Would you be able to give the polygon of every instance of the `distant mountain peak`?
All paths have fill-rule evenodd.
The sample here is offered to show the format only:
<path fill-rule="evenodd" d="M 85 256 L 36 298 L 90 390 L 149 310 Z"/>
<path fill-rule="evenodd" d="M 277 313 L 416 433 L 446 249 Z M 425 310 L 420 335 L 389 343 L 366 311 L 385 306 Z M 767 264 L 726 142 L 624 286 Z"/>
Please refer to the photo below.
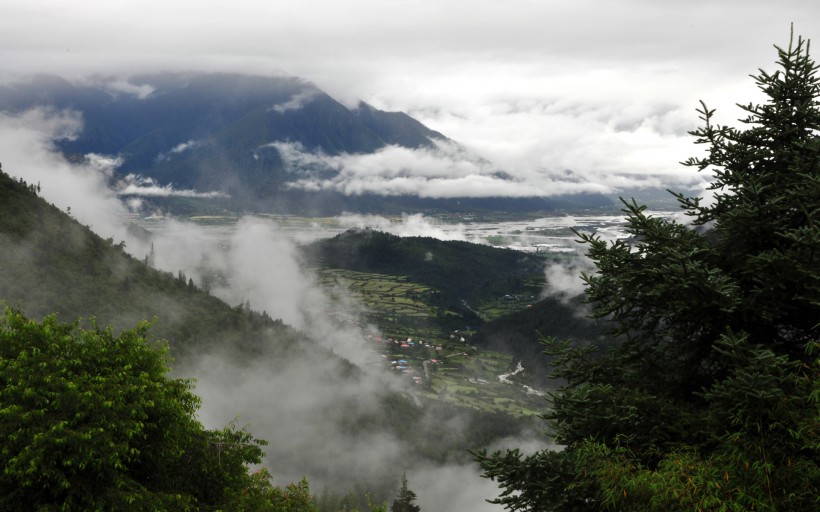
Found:
<path fill-rule="evenodd" d="M 239 203 L 233 207 L 299 212 L 313 211 L 308 202 L 324 213 L 347 211 L 379 210 L 379 190 L 339 186 L 327 181 L 313 191 L 328 192 L 318 195 L 293 184 L 311 173 L 311 159 L 318 155 L 327 159 L 364 155 L 377 155 L 368 165 L 390 165 L 388 156 L 408 157 L 390 149 L 403 148 L 417 153 L 421 163 L 413 167 L 394 160 L 395 173 L 408 183 L 421 183 L 428 179 L 425 163 L 440 157 L 442 144 L 452 147 L 456 143 L 405 113 L 383 111 L 363 101 L 351 110 L 305 79 L 289 76 L 262 76 L 227 73 L 164 73 L 133 76 L 127 79 L 112 77 L 96 77 L 73 82 L 54 76 L 40 76 L 30 81 L 0 86 L 0 110 L 18 112 L 44 105 L 60 110 L 69 109 L 82 114 L 83 130 L 76 138 L 54 141 L 63 153 L 76 162 L 90 154 L 114 156 L 121 163 L 116 170 L 118 176 L 136 175 L 153 180 L 158 186 L 225 193 Z M 475 172 L 484 173 L 485 163 L 475 164 L 478 157 L 459 155 L 454 159 L 464 167 L 482 167 Z M 436 163 L 439 182 L 449 180 L 450 162 Z M 342 167 L 330 165 L 320 170 L 320 179 L 332 178 Z M 287 159 L 281 148 L 300 148 L 299 159 Z M 497 174 L 480 178 L 503 182 L 509 175 Z M 395 201 L 395 186 L 393 194 L 383 194 L 382 205 Z M 302 173 L 293 166 L 307 165 Z M 372 194 L 363 205 L 364 194 Z"/>

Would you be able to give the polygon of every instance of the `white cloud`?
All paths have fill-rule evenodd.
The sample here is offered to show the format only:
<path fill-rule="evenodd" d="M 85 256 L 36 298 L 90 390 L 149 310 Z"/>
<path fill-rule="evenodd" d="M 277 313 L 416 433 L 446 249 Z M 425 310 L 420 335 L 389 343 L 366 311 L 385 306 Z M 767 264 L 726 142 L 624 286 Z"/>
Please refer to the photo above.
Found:
<path fill-rule="evenodd" d="M 273 106 L 271 110 L 275 111 L 281 114 L 291 110 L 297 110 L 302 108 L 306 104 L 312 101 L 321 91 L 314 89 L 307 89 L 292 96 L 289 100 Z"/>
<path fill-rule="evenodd" d="M 276 142 L 270 144 L 280 152 L 287 168 L 303 176 L 288 184 L 292 188 L 315 191 L 329 190 L 349 195 L 377 194 L 386 195 L 408 195 L 426 198 L 481 197 L 527 197 L 582 193 L 606 193 L 625 187 L 659 186 L 670 182 L 689 186 L 700 181 L 696 175 L 688 178 L 626 168 L 622 169 L 608 163 L 601 163 L 598 173 L 579 173 L 557 168 L 533 167 L 501 170 L 493 164 L 455 144 L 440 142 L 434 149 L 426 148 L 414 149 L 391 145 L 373 153 L 329 155 L 320 152 L 309 152 L 296 143 Z"/>
<path fill-rule="evenodd" d="M 403 214 L 400 219 L 392 219 L 375 215 L 363 215 L 347 214 L 336 218 L 341 226 L 346 229 L 353 228 L 369 228 L 403 237 L 431 237 L 440 240 L 452 240 L 467 241 L 464 225 L 451 225 L 443 226 L 435 219 L 426 217 L 421 214 Z"/>
<path fill-rule="evenodd" d="M 227 197 L 227 194 L 217 191 L 201 192 L 189 189 L 177 189 L 169 185 L 159 185 L 153 178 L 140 176 L 133 174 L 128 174 L 115 184 L 115 190 L 117 195 L 123 197 L 129 197 L 133 196 L 142 197 L 181 197 L 204 198 Z"/>
<path fill-rule="evenodd" d="M 111 79 L 98 84 L 103 88 L 114 94 L 127 94 L 135 96 L 140 99 L 144 99 L 154 92 L 155 88 L 147 84 L 135 84 L 123 79 Z"/>
<path fill-rule="evenodd" d="M 194 140 L 188 140 L 188 141 L 178 144 L 171 149 L 169 153 L 181 153 L 196 146 L 198 143 Z"/>
<path fill-rule="evenodd" d="M 156 161 L 159 162 L 167 161 L 174 155 L 180 154 L 203 144 L 203 142 L 198 140 L 190 139 L 173 146 L 172 148 L 165 152 L 160 153 L 156 158 Z"/>
<path fill-rule="evenodd" d="M 565 302 L 569 301 L 576 298 L 585 292 L 585 285 L 580 275 L 584 272 L 592 274 L 596 269 L 593 262 L 579 251 L 578 251 L 570 264 L 553 263 L 545 266 L 545 287 L 541 293 L 541 298 L 548 297 L 555 297 Z"/>
<path fill-rule="evenodd" d="M 406 111 L 511 174 L 571 169 L 603 187 L 619 187 L 619 176 L 652 175 L 651 182 L 675 185 L 698 181 L 676 163 L 695 152 L 686 131 L 697 126 L 696 103 L 701 98 L 717 109 L 721 123 L 732 123 L 739 116 L 733 104 L 757 100 L 758 93 L 748 74 L 770 67 L 776 56 L 771 44 L 787 44 L 790 23 L 795 22 L 795 32 L 817 40 L 820 8 L 814 0 L 794 0 L 776 3 L 762 0 L 675 3 L 640 0 L 508 3 L 489 1 L 412 2 L 408 0 L 331 2 L 326 0 L 240 1 L 230 3 L 194 0 L 90 3 L 33 0 L 5 3 L 0 24 L 0 81 L 25 73 L 52 72 L 75 77 L 88 75 L 121 76 L 156 70 L 235 71 L 269 75 L 283 72 L 305 78 L 351 106 L 361 99 L 381 109 Z M 113 81 L 111 88 L 143 96 L 151 93 L 136 82 Z M 382 183 L 398 193 L 418 183 Z M 349 182 L 350 191 L 368 190 L 368 183 Z M 277 107 L 297 108 L 303 99 L 295 98 Z"/>

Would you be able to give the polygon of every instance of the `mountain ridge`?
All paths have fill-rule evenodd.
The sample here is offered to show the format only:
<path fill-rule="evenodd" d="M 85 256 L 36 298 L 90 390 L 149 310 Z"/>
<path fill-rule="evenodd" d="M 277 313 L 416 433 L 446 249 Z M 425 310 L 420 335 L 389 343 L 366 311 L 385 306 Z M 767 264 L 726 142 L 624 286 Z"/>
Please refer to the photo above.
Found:
<path fill-rule="evenodd" d="M 29 81 L 0 87 L 0 110 L 19 111 L 45 105 L 61 110 L 68 109 L 80 112 L 83 117 L 83 130 L 74 137 L 58 141 L 57 146 L 67 155 L 104 154 L 121 156 L 122 162 L 118 171 L 125 174 L 135 172 L 177 186 L 214 185 L 197 175 L 197 168 L 217 153 L 248 166 L 254 163 L 248 159 L 257 148 L 276 141 L 298 143 L 309 150 L 320 150 L 326 154 L 371 152 L 391 144 L 412 148 L 433 147 L 433 140 L 446 140 L 443 135 L 428 128 L 405 114 L 384 112 L 362 102 L 357 109 L 349 109 L 307 81 L 294 77 L 269 77 L 223 73 L 167 73 L 156 75 L 143 75 L 132 78 L 130 84 L 151 91 L 143 95 L 113 91 L 119 82 L 73 83 L 56 76 L 41 75 Z M 256 166 L 269 171 L 276 169 L 261 162 Z M 242 178 L 242 165 L 233 167 Z M 212 151 L 198 151 L 213 145 Z M 187 144 L 187 151 L 177 149 Z"/>
<path fill-rule="evenodd" d="M 128 82 L 103 77 L 75 83 L 51 74 L 0 86 L 0 111 L 19 113 L 36 106 L 75 112 L 82 116 L 82 130 L 74 136 L 55 141 L 55 146 L 72 161 L 82 161 L 92 154 L 117 157 L 114 179 L 125 180 L 129 175 L 149 179 L 161 187 L 224 193 L 235 210 L 329 215 L 347 212 L 391 212 L 400 207 L 403 211 L 468 211 L 549 212 L 563 207 L 598 208 L 611 205 L 611 201 L 598 193 L 550 197 L 424 197 L 407 191 L 404 195 L 385 195 L 373 190 L 343 191 L 332 188 L 293 186 L 297 182 L 307 183 L 335 178 L 344 170 L 332 158 L 371 155 L 392 147 L 435 155 L 444 147 L 458 147 L 457 143 L 405 113 L 383 111 L 363 102 L 350 109 L 311 83 L 296 77 L 272 77 L 222 73 L 166 73 L 131 77 Z M 294 149 L 295 155 L 283 154 L 283 145 Z M 404 173 L 418 172 L 401 168 L 395 172 Z M 463 153 L 460 158 L 480 158 Z"/>

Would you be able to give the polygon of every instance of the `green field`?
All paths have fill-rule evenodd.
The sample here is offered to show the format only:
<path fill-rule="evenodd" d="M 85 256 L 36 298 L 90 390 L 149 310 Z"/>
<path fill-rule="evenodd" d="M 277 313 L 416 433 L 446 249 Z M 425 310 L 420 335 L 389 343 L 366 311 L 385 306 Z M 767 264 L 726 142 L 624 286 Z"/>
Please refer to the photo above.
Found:
<path fill-rule="evenodd" d="M 420 382 L 413 389 L 423 396 L 479 410 L 505 412 L 517 416 L 543 413 L 545 399 L 541 396 L 529 394 L 520 385 L 502 383 L 497 376 L 510 372 L 516 364 L 510 355 L 476 348 L 470 341 L 472 331 L 466 327 L 458 330 L 446 329 L 441 321 L 443 317 L 457 318 L 459 314 L 432 304 L 436 291 L 430 287 L 411 282 L 405 277 L 338 269 L 323 268 L 315 269 L 322 285 L 334 296 L 334 289 L 342 306 L 342 296 L 348 294 L 364 306 L 359 322 L 378 326 L 383 340 L 374 343 L 386 357 L 386 366 L 395 361 L 406 360 L 408 381 L 413 383 L 412 377 L 419 377 Z M 478 306 L 481 316 L 489 319 L 527 306 L 529 297 L 506 297 L 501 296 Z M 401 346 L 409 340 L 413 341 L 412 346 Z"/>
<path fill-rule="evenodd" d="M 429 287 L 409 282 L 406 277 L 400 277 L 338 269 L 320 269 L 318 273 L 322 285 L 331 289 L 339 286 L 368 308 L 367 319 L 380 326 L 394 324 L 402 326 L 411 325 L 448 312 L 442 311 L 428 303 L 432 291 Z"/>

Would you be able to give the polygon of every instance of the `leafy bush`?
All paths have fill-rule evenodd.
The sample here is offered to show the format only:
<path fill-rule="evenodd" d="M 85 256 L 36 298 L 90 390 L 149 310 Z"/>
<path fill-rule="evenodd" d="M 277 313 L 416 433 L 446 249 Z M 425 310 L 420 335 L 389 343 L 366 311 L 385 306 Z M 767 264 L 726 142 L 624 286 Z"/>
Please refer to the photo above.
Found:
<path fill-rule="evenodd" d="M 0 323 L 0 468 L 0 510 L 58 509 L 63 510 L 208 510 L 228 507 L 260 483 L 248 473 L 247 464 L 261 462 L 263 442 L 231 425 L 220 431 L 205 430 L 195 416 L 200 401 L 191 391 L 191 381 L 167 378 L 167 350 L 163 344 L 146 342 L 147 323 L 115 336 L 110 329 L 82 329 L 75 323 L 59 323 L 53 315 L 39 323 L 28 319 L 20 312 L 8 308 Z"/>

